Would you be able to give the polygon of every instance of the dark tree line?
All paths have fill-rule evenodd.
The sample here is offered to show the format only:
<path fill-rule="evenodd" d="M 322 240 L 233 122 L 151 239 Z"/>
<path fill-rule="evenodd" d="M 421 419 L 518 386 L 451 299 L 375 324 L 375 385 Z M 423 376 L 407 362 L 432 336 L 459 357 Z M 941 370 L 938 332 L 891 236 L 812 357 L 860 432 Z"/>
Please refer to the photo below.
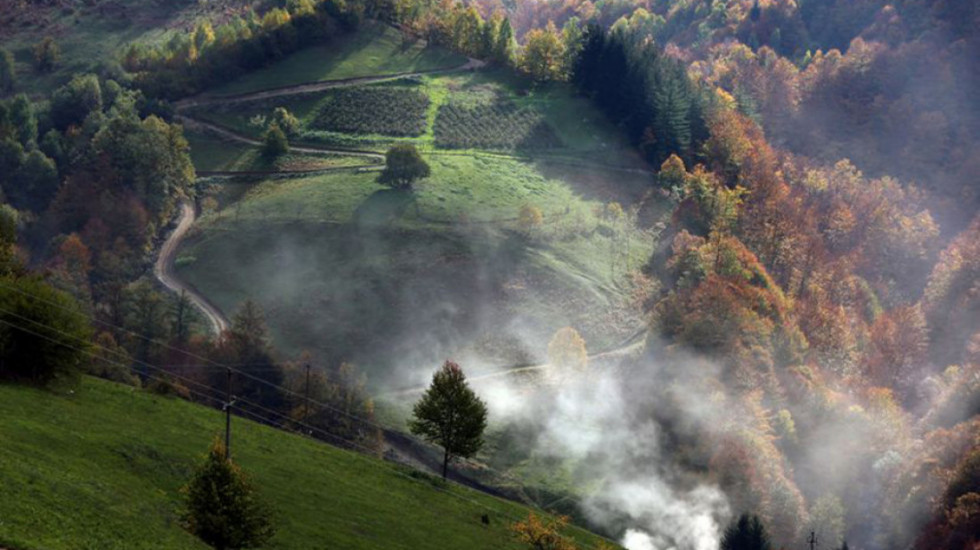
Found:
<path fill-rule="evenodd" d="M 572 81 L 580 90 L 589 95 L 611 120 L 623 127 L 630 139 L 653 164 L 660 165 L 670 154 L 675 154 L 690 162 L 709 135 L 705 119 L 705 101 L 699 89 L 689 80 L 681 63 L 662 54 L 655 44 L 648 42 L 633 46 L 625 32 L 605 30 L 596 23 L 587 26 L 583 34 L 581 50 L 572 67 Z"/>

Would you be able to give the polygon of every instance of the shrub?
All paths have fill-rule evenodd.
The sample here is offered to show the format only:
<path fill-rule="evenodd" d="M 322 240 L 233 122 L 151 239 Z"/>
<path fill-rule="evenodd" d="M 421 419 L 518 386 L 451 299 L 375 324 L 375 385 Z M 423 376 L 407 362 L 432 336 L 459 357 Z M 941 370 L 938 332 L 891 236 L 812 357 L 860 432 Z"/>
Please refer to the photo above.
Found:
<path fill-rule="evenodd" d="M 288 136 L 294 136 L 299 130 L 299 122 L 297 118 L 284 107 L 278 107 L 273 111 L 272 122 L 277 125 Z"/>
<path fill-rule="evenodd" d="M 289 149 L 288 141 L 284 132 L 277 124 L 273 122 L 266 131 L 264 135 L 263 155 L 271 159 L 277 158 L 288 153 Z"/>
<path fill-rule="evenodd" d="M 167 397 L 178 397 L 189 401 L 191 397 L 190 390 L 186 387 L 173 379 L 153 379 L 146 387 L 147 391 L 156 395 Z"/>
<path fill-rule="evenodd" d="M 34 59 L 36 68 L 42 72 L 47 72 L 51 71 L 60 59 L 61 52 L 59 47 L 52 37 L 48 36 L 35 46 L 34 53 Z"/>
<path fill-rule="evenodd" d="M 532 205 L 523 205 L 519 211 L 518 216 L 518 225 L 520 229 L 528 235 L 536 228 L 541 226 L 543 222 L 543 214 L 539 207 Z"/>
<path fill-rule="evenodd" d="M 543 521 L 531 511 L 526 521 L 519 521 L 510 525 L 510 529 L 514 536 L 524 547 L 539 550 L 575 550 L 576 546 L 570 538 L 561 533 L 568 526 L 569 517 L 562 516 L 552 519 Z"/>

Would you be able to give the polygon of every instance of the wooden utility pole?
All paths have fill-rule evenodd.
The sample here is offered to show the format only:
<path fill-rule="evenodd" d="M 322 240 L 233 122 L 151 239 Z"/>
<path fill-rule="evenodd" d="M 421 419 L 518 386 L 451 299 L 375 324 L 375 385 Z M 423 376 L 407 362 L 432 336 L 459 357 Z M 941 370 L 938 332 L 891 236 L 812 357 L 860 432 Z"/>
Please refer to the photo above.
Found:
<path fill-rule="evenodd" d="M 226 399 L 224 407 L 226 414 L 225 452 L 225 459 L 230 460 L 231 456 L 230 447 L 231 425 L 231 419 L 232 397 L 231 393 L 232 387 L 232 372 L 230 367 L 226 369 L 227 377 Z"/>
<path fill-rule="evenodd" d="M 311 365 L 306 363 L 306 376 L 305 399 L 305 405 L 304 409 L 303 422 L 307 419 L 309 415 L 310 403 L 310 379 Z"/>

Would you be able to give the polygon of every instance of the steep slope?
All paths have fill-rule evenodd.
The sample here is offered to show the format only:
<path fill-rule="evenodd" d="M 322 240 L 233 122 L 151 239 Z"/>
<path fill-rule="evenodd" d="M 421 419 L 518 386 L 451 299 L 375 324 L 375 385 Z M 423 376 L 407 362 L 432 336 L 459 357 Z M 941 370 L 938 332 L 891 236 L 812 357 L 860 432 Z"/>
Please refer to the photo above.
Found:
<path fill-rule="evenodd" d="M 47 392 L 18 386 L 0 386 L 0 514 L 0 545 L 18 549 L 206 548 L 179 526 L 179 490 L 213 438 L 223 430 L 222 413 L 173 398 L 162 397 L 88 377 L 73 391 Z M 369 457 L 339 449 L 236 417 L 233 421 L 232 449 L 235 460 L 251 474 L 262 495 L 275 509 L 278 531 L 269 548 L 328 548 L 391 549 L 458 548 L 477 549 L 517 548 L 507 530 L 508 523 L 527 514 L 521 506 L 440 482 Z M 587 545 L 597 543 L 595 538 L 581 530 L 574 535 Z M 489 513 L 490 525 L 483 525 L 481 515 Z"/>

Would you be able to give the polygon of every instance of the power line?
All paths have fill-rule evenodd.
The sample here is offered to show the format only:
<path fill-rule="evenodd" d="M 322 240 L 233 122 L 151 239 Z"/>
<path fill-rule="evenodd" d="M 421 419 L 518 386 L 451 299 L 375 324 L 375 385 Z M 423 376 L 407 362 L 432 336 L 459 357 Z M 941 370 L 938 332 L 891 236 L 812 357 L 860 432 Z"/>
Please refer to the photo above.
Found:
<path fill-rule="evenodd" d="M 82 342 L 86 345 L 111 353 L 122 356 L 142 366 L 148 367 L 172 377 L 212 391 L 216 389 L 188 378 L 177 375 L 158 366 L 130 357 L 124 352 L 110 349 L 70 334 L 36 320 L 0 308 L 0 313 L 11 315 Z M 310 433 L 319 433 L 345 443 L 368 453 L 374 455 L 375 451 L 352 440 L 344 438 L 333 433 L 294 419 L 286 415 L 237 396 L 236 400 L 258 409 L 287 420 L 310 431 Z M 0 318 L 0 322 L 7 325 L 55 343 L 84 353 L 93 357 L 131 370 L 132 366 L 100 356 L 82 348 L 74 346 L 38 333 L 19 325 Z M 378 424 L 319 401 L 310 399 L 310 401 L 328 410 L 335 411 L 383 431 L 384 427 Z M 231 372 L 235 372 L 242 375 L 294 396 L 303 397 L 298 393 L 293 391 L 230 367 L 225 367 Z M 24 294 L 74 313 L 81 313 L 17 289 L 12 289 Z M 479 505 L 493 512 L 501 513 L 481 504 L 451 492 L 447 493 Z M 265 422 L 273 426 L 284 427 L 266 417 L 252 413 L 258 417 L 263 418 Z M 208 396 L 186 388 L 188 392 L 203 397 L 207 400 L 214 400 L 214 396 Z M 406 478 L 422 481 L 392 468 L 391 471 Z M 150 375 L 146 373 L 140 373 L 149 378 L 163 382 L 167 381 Z M 150 338 L 127 330 L 127 331 L 148 341 L 155 342 Z M 581 502 L 568 496 L 567 500 L 581 506 Z M 205 358 L 210 363 L 216 366 L 224 366 L 219 363 Z M 322 441 L 300 432 L 300 434 L 318 441 Z M 448 480 L 452 483 L 463 486 L 456 481 Z M 110 326 L 115 326 L 110 323 L 104 323 Z M 239 407 L 240 412 L 246 410 Z M 6 287 L 0 282 L 0 287 Z M 380 461 L 386 465 L 385 461 Z M 438 490 L 442 490 L 434 486 Z"/>
<path fill-rule="evenodd" d="M 160 372 L 172 378 L 201 388 L 205 390 L 219 392 L 216 388 L 206 384 L 171 372 L 150 363 L 130 358 L 125 352 L 110 349 L 70 334 L 40 322 L 0 308 L 0 312 L 15 316 L 50 330 L 75 339 L 91 347 L 120 356 L 135 362 L 140 365 Z M 278 416 L 303 426 L 312 431 L 353 444 L 370 453 L 372 450 L 345 439 L 325 430 L 295 420 L 287 415 L 266 407 L 240 396 L 234 396 L 234 401 L 240 402 L 270 414 Z M 61 342 L 29 330 L 22 326 L 0 319 L 1 322 L 34 335 L 82 352 L 93 357 L 130 370 L 132 366 L 117 361 L 113 361 L 78 347 Z M 198 396 L 203 396 L 209 401 L 218 399 L 214 396 L 195 392 Z M 230 386 L 226 393 L 225 408 L 231 400 Z M 139 373 L 155 380 L 164 381 L 147 373 Z M 229 441 L 226 436 L 226 446 Z"/>
<path fill-rule="evenodd" d="M 122 363 L 103 357 L 82 348 L 60 341 L 4 319 L 0 318 L 1 323 L 35 336 L 86 354 L 105 362 L 119 366 L 127 366 Z M 499 515 L 512 518 L 517 517 L 486 504 L 434 485 L 426 484 L 429 487 L 443 493 L 448 494 Z M 354 441 L 301 422 L 295 423 L 312 431 L 323 433 L 372 454 L 372 450 Z M 238 409 L 254 418 L 258 419 L 260 423 L 281 428 L 285 431 L 285 426 L 267 417 L 246 409 Z M 391 472 L 412 481 L 424 484 L 425 482 L 390 466 L 386 461 L 380 460 L 380 464 Z M 210 397 L 197 391 L 185 388 L 190 393 L 210 400 Z M 318 441 L 321 441 L 305 433 L 290 431 L 292 433 Z M 166 383 L 165 379 L 151 375 L 146 375 L 148 378 Z M 290 418 L 282 413 L 274 413 L 282 418 Z M 456 482 L 449 480 L 452 484 L 461 485 Z M 491 495 L 487 495 L 488 498 L 496 498 Z M 268 409 L 264 409 L 270 412 L 275 412 Z"/>
<path fill-rule="evenodd" d="M 117 329 L 131 335 L 161 346 L 165 348 L 205 362 L 218 368 L 228 368 L 239 375 L 283 392 L 297 398 L 302 398 L 302 395 L 280 385 L 275 384 L 237 368 L 215 361 L 211 359 L 170 345 L 160 341 L 108 322 L 91 315 L 69 308 L 57 303 L 0 282 L 0 287 L 9 289 L 72 313 L 89 318 L 103 325 Z M 383 430 L 384 427 L 370 420 L 335 407 L 330 404 L 311 399 L 311 402 L 319 406 Z"/>

